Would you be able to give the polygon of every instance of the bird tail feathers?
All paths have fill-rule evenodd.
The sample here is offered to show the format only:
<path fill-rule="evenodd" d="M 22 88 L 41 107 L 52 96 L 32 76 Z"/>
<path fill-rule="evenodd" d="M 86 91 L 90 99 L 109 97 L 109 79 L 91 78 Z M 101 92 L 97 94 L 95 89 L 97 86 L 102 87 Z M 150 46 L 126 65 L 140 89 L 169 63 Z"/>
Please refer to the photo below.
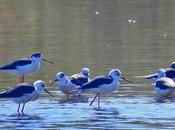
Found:
<path fill-rule="evenodd" d="M 0 93 L 0 98 L 7 98 L 8 96 L 6 92 L 2 92 L 4 93 Z"/>

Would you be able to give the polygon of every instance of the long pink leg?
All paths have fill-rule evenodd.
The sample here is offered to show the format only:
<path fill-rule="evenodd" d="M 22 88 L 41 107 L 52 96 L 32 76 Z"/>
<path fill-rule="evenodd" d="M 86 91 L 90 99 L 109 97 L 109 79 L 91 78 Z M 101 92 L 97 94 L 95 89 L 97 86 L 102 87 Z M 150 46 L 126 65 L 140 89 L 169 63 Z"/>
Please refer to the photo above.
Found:
<path fill-rule="evenodd" d="M 20 115 L 19 110 L 20 108 L 20 104 L 18 105 L 17 114 Z"/>
<path fill-rule="evenodd" d="M 24 112 L 25 103 L 23 103 L 23 106 L 21 111 L 24 116 L 24 114 L 23 110 Z"/>
<path fill-rule="evenodd" d="M 24 75 L 23 75 L 19 77 L 19 83 L 24 83 Z"/>
<path fill-rule="evenodd" d="M 21 75 L 19 78 L 19 83 L 21 83 Z"/>
<path fill-rule="evenodd" d="M 98 109 L 100 109 L 100 94 L 98 94 Z"/>
<path fill-rule="evenodd" d="M 67 94 L 67 100 L 71 97 L 69 96 L 71 95 Z"/>
<path fill-rule="evenodd" d="M 92 105 L 99 93 L 98 92 L 92 101 L 91 100 L 90 107 Z"/>

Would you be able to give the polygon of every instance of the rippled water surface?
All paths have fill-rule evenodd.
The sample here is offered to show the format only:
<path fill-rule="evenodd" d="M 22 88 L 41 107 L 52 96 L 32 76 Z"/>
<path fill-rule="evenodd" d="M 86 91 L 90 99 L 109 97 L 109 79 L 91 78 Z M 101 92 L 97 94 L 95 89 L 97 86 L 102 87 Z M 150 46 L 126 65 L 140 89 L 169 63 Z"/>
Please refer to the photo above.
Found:
<path fill-rule="evenodd" d="M 132 130 L 141 129 L 145 130 L 152 129 L 156 130 L 175 129 L 175 99 L 169 99 L 161 100 L 155 95 L 153 87 L 150 82 L 137 77 L 144 75 L 154 73 L 159 67 L 169 67 L 170 63 L 175 60 L 175 0 L 0 0 L 0 66 L 20 57 L 30 56 L 34 52 L 40 51 L 46 58 L 55 62 L 55 66 L 43 62 L 40 70 L 35 74 L 26 78 L 26 82 L 33 82 L 38 79 L 42 79 L 48 84 L 55 79 L 55 75 L 58 71 L 62 71 L 69 75 L 79 72 L 82 67 L 89 67 L 91 71 L 91 78 L 104 74 L 108 74 L 109 70 L 113 68 L 119 68 L 124 76 L 133 81 L 134 85 L 128 85 L 123 81 L 121 81 L 122 86 L 116 91 L 102 97 L 100 110 L 96 109 L 97 101 L 91 106 L 88 105 L 93 98 L 93 95 L 87 95 L 67 101 L 65 95 L 60 92 L 55 86 L 48 88 L 55 96 L 55 98 L 49 96 L 43 92 L 41 96 L 37 101 L 28 103 L 25 109 L 25 116 L 16 116 L 17 105 L 4 99 L 0 99 L 1 106 L 0 111 L 0 129 L 95 129 L 119 129 Z M 18 84 L 18 78 L 14 75 L 12 75 L 0 72 L 0 88 L 5 89 Z"/>
<path fill-rule="evenodd" d="M 150 91 L 138 91 L 134 92 L 127 89 L 123 89 L 119 92 L 115 92 L 108 96 L 102 98 L 101 105 L 101 109 L 96 109 L 96 104 L 90 107 L 86 100 L 92 100 L 91 96 L 81 97 L 81 99 L 77 100 L 76 99 L 67 101 L 64 96 L 60 92 L 54 91 L 52 92 L 59 97 L 57 98 L 52 98 L 48 99 L 47 95 L 44 94 L 39 100 L 34 102 L 28 103 L 25 110 L 27 115 L 23 116 L 16 116 L 15 112 L 17 105 L 11 103 L 7 101 L 1 101 L 2 105 L 0 115 L 1 119 L 0 120 L 1 123 L 0 128 L 3 129 L 15 129 L 13 128 L 22 129 L 30 129 L 34 128 L 57 129 L 146 129 L 175 129 L 174 120 L 174 113 L 175 111 L 174 100 L 165 100 L 161 102 L 155 99 L 155 95 L 151 95 L 146 93 L 153 93 Z"/>

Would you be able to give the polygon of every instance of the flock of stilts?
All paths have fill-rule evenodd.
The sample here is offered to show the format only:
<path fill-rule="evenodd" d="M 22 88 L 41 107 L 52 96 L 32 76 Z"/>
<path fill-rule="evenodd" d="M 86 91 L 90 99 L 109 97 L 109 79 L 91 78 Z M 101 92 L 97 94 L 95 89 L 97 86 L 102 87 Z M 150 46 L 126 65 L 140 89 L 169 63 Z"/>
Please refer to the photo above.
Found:
<path fill-rule="evenodd" d="M 48 62 L 52 64 L 54 64 L 54 63 L 43 58 L 42 54 L 40 53 L 35 53 L 29 58 L 22 58 L 0 67 L 0 71 L 9 72 L 7 73 L 15 74 L 19 76 L 19 84 L 12 88 L 7 90 L 0 93 L 0 98 L 6 98 L 10 99 L 16 103 L 18 103 L 17 113 L 18 115 L 23 114 L 24 114 L 24 109 L 25 105 L 27 102 L 36 100 L 40 96 L 42 89 L 50 95 L 53 96 L 50 92 L 46 90 L 45 86 L 46 86 L 44 81 L 40 80 L 35 81 L 33 84 L 25 83 L 24 82 L 24 77 L 27 75 L 33 74 L 34 73 L 40 69 L 40 63 L 42 60 Z M 67 98 L 71 98 L 71 96 L 76 94 L 78 95 L 84 93 L 92 93 L 96 94 L 94 98 L 91 102 L 90 104 L 91 106 L 97 97 L 98 99 L 98 108 L 100 108 L 100 99 L 101 95 L 109 93 L 114 91 L 118 89 L 120 85 L 119 80 L 122 79 L 132 84 L 132 82 L 127 79 L 123 77 L 121 71 L 118 69 L 112 69 L 107 76 L 98 76 L 92 79 L 90 79 L 90 69 L 88 68 L 82 68 L 80 73 L 70 76 L 65 75 L 63 72 L 59 72 L 56 74 L 56 78 L 50 85 L 50 86 L 56 82 L 60 91 L 67 95 Z M 160 95 L 166 97 L 172 96 L 173 93 L 175 89 L 175 84 L 173 80 L 175 79 L 175 62 L 171 63 L 171 68 L 165 69 L 158 69 L 157 73 L 145 76 L 142 77 L 153 81 L 155 84 L 154 83 L 155 92 Z M 23 104 L 22 108 L 21 109 L 21 113 L 20 110 L 21 104 Z"/>

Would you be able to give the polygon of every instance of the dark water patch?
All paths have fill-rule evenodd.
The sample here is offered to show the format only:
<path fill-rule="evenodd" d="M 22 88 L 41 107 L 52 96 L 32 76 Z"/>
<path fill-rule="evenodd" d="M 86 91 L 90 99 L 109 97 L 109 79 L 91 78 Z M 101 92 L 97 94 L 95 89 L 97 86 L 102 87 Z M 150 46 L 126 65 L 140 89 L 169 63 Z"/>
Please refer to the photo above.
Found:
<path fill-rule="evenodd" d="M 75 95 L 75 96 L 68 98 L 63 98 L 58 100 L 58 101 L 60 104 L 63 103 L 87 103 L 88 101 L 88 97 L 81 95 Z"/>
<path fill-rule="evenodd" d="M 45 119 L 43 117 L 35 115 L 23 115 L 19 116 L 15 114 L 10 114 L 12 115 L 5 115 L 1 116 L 3 115 L 0 116 L 1 118 L 0 122 L 3 123 L 0 126 L 0 128 L 8 128 L 6 127 L 14 129 L 19 128 L 19 129 L 28 128 L 35 127 L 33 126 L 37 127 L 39 122 L 41 122 Z"/>

